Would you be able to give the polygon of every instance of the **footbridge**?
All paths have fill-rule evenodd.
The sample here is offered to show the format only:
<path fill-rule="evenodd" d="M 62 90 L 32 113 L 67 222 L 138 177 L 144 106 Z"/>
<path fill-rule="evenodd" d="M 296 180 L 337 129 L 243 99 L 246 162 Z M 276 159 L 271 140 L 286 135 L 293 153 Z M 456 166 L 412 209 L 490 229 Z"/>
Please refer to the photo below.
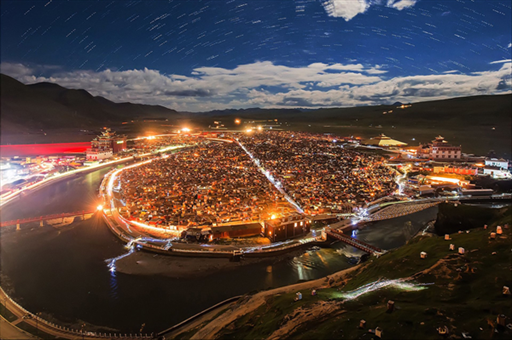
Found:
<path fill-rule="evenodd" d="M 370 254 L 375 254 L 379 255 L 384 253 L 383 250 L 375 246 L 369 244 L 360 240 L 356 239 L 344 234 L 342 231 L 334 230 L 335 229 L 326 228 L 325 233 L 330 237 L 341 241 Z"/>

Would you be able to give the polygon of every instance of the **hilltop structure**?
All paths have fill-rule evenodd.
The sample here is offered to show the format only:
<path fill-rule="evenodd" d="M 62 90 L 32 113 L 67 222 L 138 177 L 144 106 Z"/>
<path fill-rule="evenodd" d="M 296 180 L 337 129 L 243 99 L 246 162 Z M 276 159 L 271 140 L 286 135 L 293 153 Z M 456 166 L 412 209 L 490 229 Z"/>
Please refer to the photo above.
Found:
<path fill-rule="evenodd" d="M 114 154 L 127 149 L 126 141 L 127 139 L 126 135 L 118 135 L 109 128 L 104 128 L 106 129 L 100 133 L 102 134 L 98 136 L 91 141 L 91 148 L 87 149 L 86 156 L 87 154 L 87 160 L 100 160 L 112 157 Z"/>
<path fill-rule="evenodd" d="M 420 144 L 418 151 L 418 156 L 421 158 L 428 158 L 434 160 L 461 160 L 461 146 L 456 146 L 452 145 L 445 140 L 440 134 L 431 143 L 425 144 Z"/>
<path fill-rule="evenodd" d="M 364 144 L 382 147 L 398 147 L 405 146 L 408 144 L 407 143 L 396 140 L 393 139 L 383 134 L 380 134 L 379 136 L 371 138 L 370 139 L 365 141 Z"/>

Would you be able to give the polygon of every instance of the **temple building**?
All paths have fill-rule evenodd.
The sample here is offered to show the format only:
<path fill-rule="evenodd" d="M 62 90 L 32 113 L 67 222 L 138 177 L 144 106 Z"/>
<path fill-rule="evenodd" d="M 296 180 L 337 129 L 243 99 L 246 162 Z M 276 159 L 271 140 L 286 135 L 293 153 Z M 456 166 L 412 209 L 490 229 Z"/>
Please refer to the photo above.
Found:
<path fill-rule="evenodd" d="M 264 221 L 262 232 L 265 237 L 269 238 L 271 242 L 275 242 L 282 241 L 296 237 L 303 236 L 309 233 L 310 229 L 310 224 L 304 215 L 296 213 L 287 216 Z"/>
<path fill-rule="evenodd" d="M 398 147 L 405 146 L 408 144 L 397 140 L 395 140 L 383 134 L 379 135 L 379 136 L 371 138 L 365 141 L 364 142 L 365 145 L 370 145 L 382 147 Z"/>
<path fill-rule="evenodd" d="M 439 135 L 439 136 L 434 139 L 429 145 L 430 152 L 429 157 L 430 159 L 439 160 L 446 160 L 461 159 L 461 146 L 455 146 L 448 143 L 443 137 Z"/>
<path fill-rule="evenodd" d="M 126 143 L 127 135 L 118 135 L 107 127 L 102 133 L 91 141 L 91 148 L 87 149 L 86 156 L 87 154 L 87 160 L 100 160 L 109 158 L 113 156 L 113 154 L 123 151 L 127 149 Z"/>

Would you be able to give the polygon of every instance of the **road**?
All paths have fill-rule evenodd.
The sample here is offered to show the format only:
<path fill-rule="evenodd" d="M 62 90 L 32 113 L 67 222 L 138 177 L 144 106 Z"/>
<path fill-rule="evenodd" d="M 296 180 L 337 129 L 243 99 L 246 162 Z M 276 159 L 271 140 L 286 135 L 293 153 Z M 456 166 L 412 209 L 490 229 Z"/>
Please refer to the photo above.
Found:
<path fill-rule="evenodd" d="M 0 317 L 0 339 L 10 339 L 14 340 L 18 339 L 22 340 L 31 339 L 38 339 L 38 338 L 24 331 L 13 325 L 6 320 L 1 316 Z"/>

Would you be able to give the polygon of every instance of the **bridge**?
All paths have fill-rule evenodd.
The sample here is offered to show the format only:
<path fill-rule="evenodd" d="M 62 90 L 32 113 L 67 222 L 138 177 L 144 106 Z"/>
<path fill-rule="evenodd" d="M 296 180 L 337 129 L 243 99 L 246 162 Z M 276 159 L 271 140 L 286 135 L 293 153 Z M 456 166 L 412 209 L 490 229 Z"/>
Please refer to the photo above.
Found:
<path fill-rule="evenodd" d="M 326 228 L 325 232 L 329 236 L 336 239 L 348 244 L 356 248 L 366 252 L 370 254 L 383 254 L 384 252 L 383 250 L 375 246 L 369 244 L 360 240 L 356 239 L 346 235 L 341 231 Z"/>
<path fill-rule="evenodd" d="M 75 212 L 56 214 L 48 215 L 28 218 L 5 221 L 1 222 L 0 227 L 6 227 L 16 225 L 18 231 L 20 229 L 20 225 L 22 224 L 35 222 L 39 222 L 41 227 L 43 226 L 43 222 L 45 221 L 58 219 L 62 219 L 62 223 L 65 218 L 72 217 L 81 217 L 84 221 L 86 216 L 89 216 L 96 211 L 79 211 Z"/>

